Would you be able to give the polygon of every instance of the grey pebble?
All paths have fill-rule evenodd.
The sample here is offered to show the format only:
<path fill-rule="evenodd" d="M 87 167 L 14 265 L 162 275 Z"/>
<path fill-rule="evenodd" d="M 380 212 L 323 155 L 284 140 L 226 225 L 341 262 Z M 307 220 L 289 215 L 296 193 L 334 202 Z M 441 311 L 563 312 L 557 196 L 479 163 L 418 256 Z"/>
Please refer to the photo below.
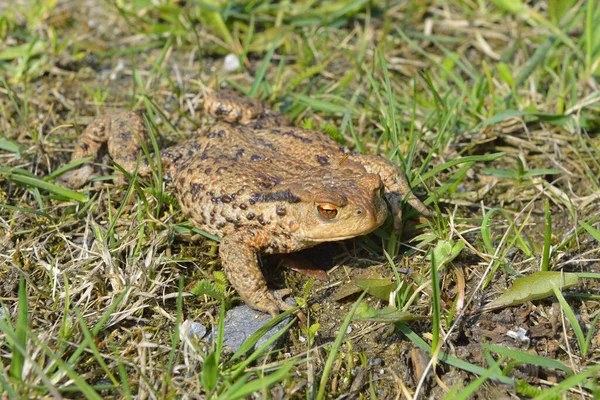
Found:
<path fill-rule="evenodd" d="M 368 364 L 370 366 L 381 366 L 383 364 L 383 360 L 379 358 L 369 359 Z"/>
<path fill-rule="evenodd" d="M 233 352 L 237 351 L 247 339 L 273 318 L 269 314 L 252 309 L 245 304 L 236 307 L 227 312 L 224 322 L 224 334 L 223 343 L 224 347 Z M 288 316 L 275 326 L 259 339 L 254 348 L 258 348 L 273 336 L 291 320 L 292 316 Z M 215 327 L 213 331 L 209 336 L 209 340 L 216 338 L 218 331 L 218 327 Z M 295 303 L 293 299 L 287 297 L 286 302 L 289 304 Z M 285 335 L 282 335 L 279 340 L 283 339 Z M 276 341 L 275 346 L 279 345 Z"/>

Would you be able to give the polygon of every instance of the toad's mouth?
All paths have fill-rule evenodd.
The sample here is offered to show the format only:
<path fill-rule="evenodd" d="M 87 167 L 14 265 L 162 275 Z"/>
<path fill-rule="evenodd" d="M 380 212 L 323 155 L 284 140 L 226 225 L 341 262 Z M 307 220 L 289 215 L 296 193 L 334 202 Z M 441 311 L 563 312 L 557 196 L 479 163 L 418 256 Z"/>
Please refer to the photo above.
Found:
<path fill-rule="evenodd" d="M 324 236 L 304 236 L 304 240 L 310 242 L 314 243 L 318 243 L 347 240 L 353 238 L 369 234 L 379 227 L 379 224 L 363 231 L 345 235 L 337 236 L 330 235 Z"/>

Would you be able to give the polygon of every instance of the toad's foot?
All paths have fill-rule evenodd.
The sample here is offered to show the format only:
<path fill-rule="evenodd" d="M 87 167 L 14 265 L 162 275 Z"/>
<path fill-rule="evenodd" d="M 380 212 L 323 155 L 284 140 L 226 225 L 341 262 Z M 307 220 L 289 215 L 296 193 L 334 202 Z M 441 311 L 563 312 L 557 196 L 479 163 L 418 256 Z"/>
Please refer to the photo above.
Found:
<path fill-rule="evenodd" d="M 260 311 L 266 312 L 273 316 L 278 315 L 280 311 L 284 311 L 294 307 L 277 298 L 268 290 L 267 285 L 257 260 L 257 253 L 263 251 L 269 244 L 276 243 L 281 239 L 268 232 L 251 228 L 243 228 L 236 232 L 228 235 L 220 243 L 219 252 L 223 267 L 229 281 L 239 294 L 243 301 L 251 307 Z"/>
<path fill-rule="evenodd" d="M 230 123 L 237 123 L 250 126 L 254 129 L 261 129 L 271 127 L 290 126 L 290 121 L 288 117 L 271 109 L 258 100 L 247 97 L 237 92 L 225 89 L 216 91 L 206 96 L 204 103 L 204 108 L 206 113 L 214 117 Z"/>
<path fill-rule="evenodd" d="M 424 204 L 413 194 L 404 174 L 400 168 L 390 161 L 380 156 L 358 153 L 350 153 L 348 158 L 362 164 L 368 172 L 375 173 L 379 175 L 384 185 L 384 197 L 391 209 L 393 220 L 395 233 L 398 234 L 402 231 L 402 200 L 407 197 L 407 202 L 414 208 L 425 216 L 429 216 L 430 212 Z"/>
<path fill-rule="evenodd" d="M 145 158 L 141 152 L 143 143 L 148 143 L 148 136 L 145 124 L 139 116 L 131 111 L 122 111 L 99 117 L 86 128 L 78 139 L 71 157 L 71 162 L 88 157 L 95 159 L 103 143 L 108 142 L 108 151 L 115 163 L 119 164 L 126 172 L 133 173 L 138 169 L 139 176 L 146 176 L 150 174 L 151 170 Z M 92 177 L 94 170 L 92 164 L 86 164 L 80 168 L 71 170 L 59 177 L 59 182 L 71 188 L 77 188 L 82 186 Z M 142 155 L 138 166 L 138 156 Z"/>

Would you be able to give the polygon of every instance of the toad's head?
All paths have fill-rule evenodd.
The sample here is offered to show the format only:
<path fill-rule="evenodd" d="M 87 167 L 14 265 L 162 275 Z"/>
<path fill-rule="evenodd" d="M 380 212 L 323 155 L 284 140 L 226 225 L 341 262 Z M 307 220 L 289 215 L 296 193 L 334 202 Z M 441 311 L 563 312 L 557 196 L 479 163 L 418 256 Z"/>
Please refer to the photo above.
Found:
<path fill-rule="evenodd" d="M 388 211 L 383 195 L 383 185 L 379 176 L 375 174 L 365 173 L 357 175 L 338 174 L 330 177 L 324 176 L 316 184 L 314 179 L 309 182 L 294 184 L 289 188 L 289 192 L 297 201 L 289 206 L 291 233 L 296 239 L 306 243 L 313 243 L 342 240 L 370 233 L 378 227 L 385 221 Z"/>

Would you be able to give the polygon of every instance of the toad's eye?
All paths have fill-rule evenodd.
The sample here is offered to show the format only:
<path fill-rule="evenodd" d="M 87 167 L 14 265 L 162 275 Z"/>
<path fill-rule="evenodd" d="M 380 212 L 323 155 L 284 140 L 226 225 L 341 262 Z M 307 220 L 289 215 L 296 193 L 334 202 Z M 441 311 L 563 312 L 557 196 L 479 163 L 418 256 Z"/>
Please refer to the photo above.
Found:
<path fill-rule="evenodd" d="M 317 206 L 317 210 L 321 217 L 330 220 L 336 217 L 338 211 L 336 207 L 330 204 L 320 204 L 318 205 Z"/>

